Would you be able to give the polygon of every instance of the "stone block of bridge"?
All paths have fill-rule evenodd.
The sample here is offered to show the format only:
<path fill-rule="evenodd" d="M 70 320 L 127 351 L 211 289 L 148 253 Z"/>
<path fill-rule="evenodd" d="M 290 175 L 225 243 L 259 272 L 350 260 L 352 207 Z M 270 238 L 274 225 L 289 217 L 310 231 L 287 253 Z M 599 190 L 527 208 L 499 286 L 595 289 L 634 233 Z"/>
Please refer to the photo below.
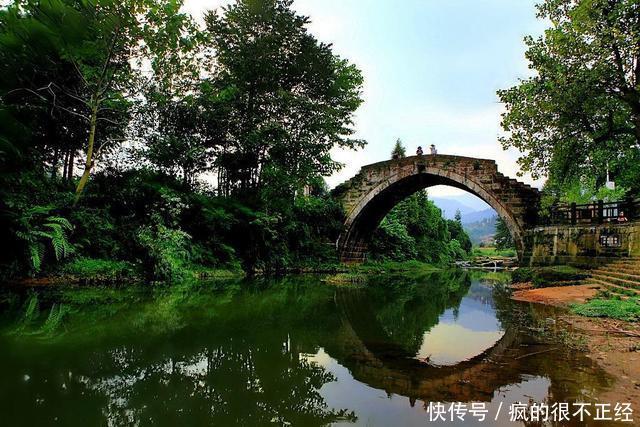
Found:
<path fill-rule="evenodd" d="M 519 255 L 524 251 L 524 231 L 536 225 L 539 196 L 538 190 L 500 173 L 494 160 L 448 155 L 422 155 L 386 161 L 364 166 L 357 175 L 334 189 L 333 194 L 342 201 L 346 216 L 343 232 L 338 243 L 341 259 L 345 262 L 361 262 L 366 256 L 369 238 L 387 213 L 399 202 L 417 191 L 436 185 L 447 185 L 462 189 L 475 195 L 487 202 L 504 220 L 515 240 Z"/>

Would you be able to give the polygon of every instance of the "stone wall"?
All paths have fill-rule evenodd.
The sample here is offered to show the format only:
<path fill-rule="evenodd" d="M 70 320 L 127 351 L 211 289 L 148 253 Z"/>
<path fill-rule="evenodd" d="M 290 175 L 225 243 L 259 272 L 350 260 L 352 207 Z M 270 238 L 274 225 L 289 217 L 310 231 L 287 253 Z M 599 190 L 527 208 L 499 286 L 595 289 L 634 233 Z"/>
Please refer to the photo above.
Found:
<path fill-rule="evenodd" d="M 539 227 L 529 230 L 525 234 L 525 253 L 521 265 L 540 265 L 569 264 L 579 266 L 591 266 L 609 262 L 617 258 L 633 256 L 640 256 L 640 222 L 632 223 L 593 225 L 568 225 Z"/>

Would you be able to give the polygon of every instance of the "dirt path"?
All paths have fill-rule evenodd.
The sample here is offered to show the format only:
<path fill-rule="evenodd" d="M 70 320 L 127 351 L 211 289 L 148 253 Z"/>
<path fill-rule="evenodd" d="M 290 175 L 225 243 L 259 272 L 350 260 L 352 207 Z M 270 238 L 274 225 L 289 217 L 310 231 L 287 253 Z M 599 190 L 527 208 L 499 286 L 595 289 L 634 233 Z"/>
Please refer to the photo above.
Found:
<path fill-rule="evenodd" d="M 511 298 L 518 301 L 531 302 L 545 304 L 556 306 L 565 306 L 572 303 L 580 303 L 596 296 L 599 287 L 594 285 L 582 285 L 555 287 L 550 287 L 535 289 L 529 284 L 517 284 L 513 286 L 514 290 Z"/>

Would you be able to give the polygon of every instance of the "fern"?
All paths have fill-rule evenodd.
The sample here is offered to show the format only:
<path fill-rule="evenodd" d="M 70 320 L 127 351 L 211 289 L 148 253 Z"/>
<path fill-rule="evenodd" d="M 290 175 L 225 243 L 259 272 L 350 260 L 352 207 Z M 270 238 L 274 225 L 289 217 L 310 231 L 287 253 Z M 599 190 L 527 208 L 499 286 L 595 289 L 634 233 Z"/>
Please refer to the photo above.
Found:
<path fill-rule="evenodd" d="M 26 304 L 25 311 L 18 322 L 16 326 L 10 333 L 14 334 L 18 334 L 23 333 L 24 330 L 31 325 L 32 322 L 38 317 L 39 313 L 39 302 L 37 294 L 33 293 Z"/>
<path fill-rule="evenodd" d="M 49 206 L 34 206 L 22 212 L 17 221 L 21 229 L 16 230 L 15 234 L 19 239 L 24 241 L 27 247 L 28 256 L 33 272 L 38 272 L 41 268 L 45 253 L 46 247 L 50 247 L 57 261 L 68 256 L 74 250 L 68 240 L 67 233 L 73 229 L 72 224 L 64 217 L 49 215 L 53 207 Z"/>
<path fill-rule="evenodd" d="M 31 264 L 35 271 L 39 271 L 41 265 L 44 249 L 42 245 L 38 243 L 31 243 L 29 246 Z"/>
<path fill-rule="evenodd" d="M 41 328 L 40 332 L 47 335 L 51 335 L 58 330 L 62 323 L 65 317 L 69 312 L 70 310 L 68 306 L 62 303 L 60 304 L 55 304 L 51 307 L 49 315 L 47 319 Z"/>

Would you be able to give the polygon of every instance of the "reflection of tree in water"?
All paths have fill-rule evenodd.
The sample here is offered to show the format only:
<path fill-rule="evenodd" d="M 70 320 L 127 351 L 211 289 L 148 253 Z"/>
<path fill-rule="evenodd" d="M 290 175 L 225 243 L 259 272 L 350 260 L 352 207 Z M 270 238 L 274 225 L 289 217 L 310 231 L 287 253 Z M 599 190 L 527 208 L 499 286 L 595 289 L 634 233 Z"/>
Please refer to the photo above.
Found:
<path fill-rule="evenodd" d="M 518 382 L 523 374 L 551 376 L 550 394 L 556 399 L 580 395 L 594 375 L 588 371 L 578 377 L 574 371 L 577 364 L 549 353 L 519 358 L 537 350 L 536 346 L 522 347 L 519 340 L 481 362 L 443 369 L 429 366 L 412 359 L 424 333 L 433 327 L 444 310 L 457 307 L 471 285 L 468 274 L 457 271 L 411 278 L 392 276 L 383 277 L 364 288 L 327 287 L 314 278 L 290 278 L 286 280 L 227 284 L 217 290 L 205 284 L 177 286 L 141 292 L 94 290 L 41 299 L 43 318 L 49 312 L 47 304 L 54 302 L 66 304 L 69 308 L 58 336 L 27 335 L 42 326 L 36 321 L 24 329 L 26 335 L 0 336 L 0 401 L 4 425 L 41 425 L 57 417 L 64 424 L 103 425 L 108 418 L 112 424 L 211 425 L 250 425 L 265 424 L 320 425 L 344 418 L 353 420 L 353 414 L 328 409 L 319 391 L 333 377 L 322 367 L 307 361 L 306 353 L 317 353 L 319 346 L 351 372 L 355 379 L 376 388 L 414 398 L 489 400 L 498 386 Z M 510 321 L 511 303 L 497 293 L 495 305 L 502 322 Z M 13 317 L 22 319 L 24 312 L 16 310 Z"/>
<path fill-rule="evenodd" d="M 262 425 L 271 423 L 297 425 L 323 425 L 340 420 L 355 420 L 353 413 L 329 409 L 319 392 L 323 385 L 336 379 L 322 367 L 308 361 L 304 354 L 317 351 L 318 334 L 330 334 L 338 325 L 333 298 L 333 289 L 300 281 L 234 287 L 218 292 L 195 288 L 161 289 L 150 298 L 137 303 L 125 304 L 118 300 L 108 304 L 93 304 L 104 296 L 90 298 L 92 304 L 83 306 L 65 300 L 72 308 L 64 326 L 66 333 L 49 337 L 25 335 L 13 342 L 19 350 L 0 353 L 0 374 L 7 372 L 5 386 L 16 391 L 4 400 L 3 404 L 16 409 L 2 415 L 7 424 L 38 424 L 62 414 L 64 422 L 79 421 L 87 425 L 103 425 L 107 419 L 111 425 L 134 424 L 189 425 Z M 21 376 L 29 374 L 28 388 Z M 40 326 L 35 322 L 32 329 L 37 330 Z"/>
<path fill-rule="evenodd" d="M 421 346 L 424 334 L 437 324 L 441 315 L 448 309 L 456 309 L 469 289 L 470 283 L 468 275 L 463 270 L 453 270 L 416 276 L 397 276 L 385 277 L 372 281 L 371 286 L 367 287 L 365 299 L 372 309 L 379 324 L 394 343 L 401 346 L 408 354 L 415 354 Z"/>
<path fill-rule="evenodd" d="M 107 397 L 107 402 L 102 411 L 112 425 L 142 421 L 146 424 L 183 425 L 191 424 L 214 425 L 263 425 L 271 423 L 278 425 L 323 425 L 343 419 L 354 420 L 353 414 L 346 411 L 329 410 L 319 391 L 322 385 L 335 379 L 320 366 L 308 362 L 289 346 L 288 342 L 274 343 L 272 339 L 257 340 L 240 338 L 206 348 L 195 353 L 172 357 L 151 363 L 132 357 L 122 359 L 123 354 L 113 354 L 111 363 L 124 367 L 116 375 L 101 377 L 82 376 L 81 380 L 89 389 Z"/>

